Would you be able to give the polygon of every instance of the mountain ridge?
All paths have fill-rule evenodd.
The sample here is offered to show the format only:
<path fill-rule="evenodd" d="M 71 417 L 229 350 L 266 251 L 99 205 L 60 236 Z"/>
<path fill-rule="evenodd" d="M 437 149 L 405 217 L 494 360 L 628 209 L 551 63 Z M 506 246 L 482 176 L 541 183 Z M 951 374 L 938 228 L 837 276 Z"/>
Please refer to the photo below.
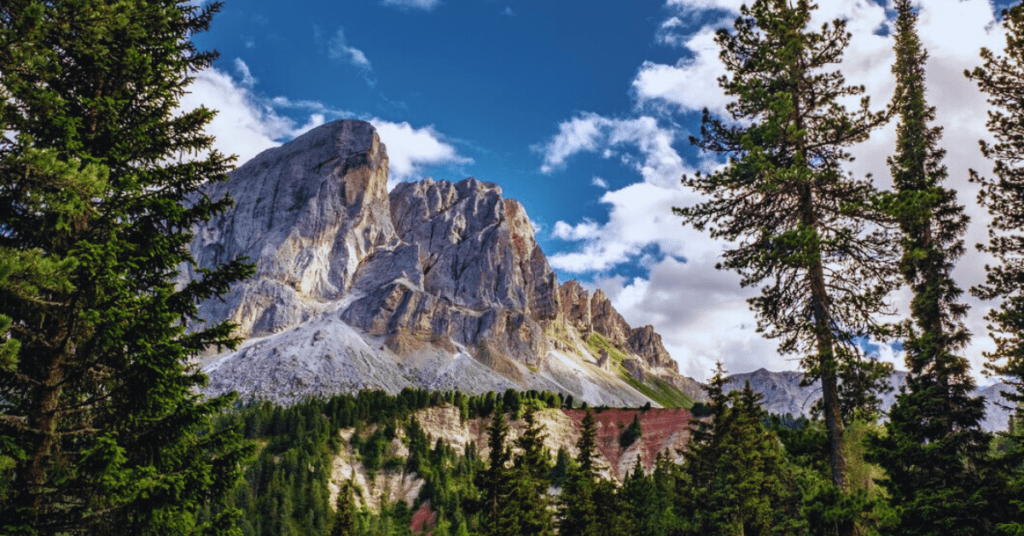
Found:
<path fill-rule="evenodd" d="M 243 395 L 289 403 L 306 396 L 373 388 L 396 392 L 405 386 L 478 392 L 513 388 L 558 391 L 595 405 L 639 406 L 646 402 L 700 398 L 700 383 L 681 375 L 652 326 L 630 327 L 600 290 L 591 294 L 575 281 L 560 284 L 538 244 L 524 206 L 503 196 L 500 186 L 470 177 L 457 183 L 430 180 L 400 184 L 387 193 L 388 153 L 372 125 L 359 121 L 338 121 L 315 128 L 281 147 L 267 150 L 232 172 L 227 182 L 209 186 L 204 193 L 215 199 L 230 192 L 236 207 L 198 228 L 191 249 L 199 268 L 208 268 L 240 255 L 257 262 L 255 278 L 233 286 L 224 299 L 200 303 L 200 315 L 210 321 L 232 320 L 246 342 L 236 351 L 208 357 L 202 362 L 211 379 L 207 392 L 239 391 Z M 195 269 L 181 276 L 196 277 Z"/>

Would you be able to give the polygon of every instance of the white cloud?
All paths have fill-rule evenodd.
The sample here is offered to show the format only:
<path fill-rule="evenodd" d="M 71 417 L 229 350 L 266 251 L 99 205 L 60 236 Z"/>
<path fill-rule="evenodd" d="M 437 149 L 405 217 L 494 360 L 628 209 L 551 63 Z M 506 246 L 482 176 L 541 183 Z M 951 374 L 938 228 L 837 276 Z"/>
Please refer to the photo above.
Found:
<path fill-rule="evenodd" d="M 676 182 L 687 169 L 678 153 L 672 146 L 676 137 L 675 131 L 660 126 L 654 117 L 640 117 L 633 119 L 611 119 L 592 113 L 584 113 L 559 125 L 559 133 L 545 144 L 534 148 L 543 154 L 542 173 L 551 173 L 565 166 L 569 158 L 578 153 L 599 153 L 606 158 L 618 156 L 623 163 L 633 168 L 648 182 L 663 184 Z M 640 153 L 640 159 L 623 149 L 637 149 Z"/>
<path fill-rule="evenodd" d="M 713 270 L 724 245 L 680 224 L 669 208 L 696 202 L 696 196 L 638 172 L 639 183 L 604 193 L 600 200 L 608 207 L 608 221 L 557 222 L 552 237 L 578 243 L 574 250 L 551 256 L 551 264 L 560 271 L 590 276 L 632 325 L 654 324 L 683 372 L 703 379 L 715 360 L 722 360 L 730 371 L 745 372 L 762 366 L 776 370 L 798 368 L 791 356 L 779 356 L 775 341 L 765 339 L 754 331 L 755 321 L 744 300 L 757 290 L 740 288 L 736 274 Z M 932 0 L 921 5 L 919 36 L 931 55 L 927 67 L 928 99 L 937 109 L 937 123 L 945 128 L 940 144 L 948 151 L 945 162 L 949 169 L 948 186 L 956 189 L 972 220 L 965 240 L 969 249 L 953 274 L 964 290 L 983 280 L 986 258 L 972 247 L 986 240 L 987 213 L 974 201 L 978 189 L 967 181 L 968 167 L 990 174 L 991 166 L 979 153 L 976 140 L 986 137 L 986 99 L 961 73 L 979 64 L 978 50 L 983 46 L 999 51 L 1004 47 L 1003 33 L 994 23 L 992 5 L 986 0 Z M 619 154 L 623 147 L 612 143 L 612 132 L 617 126 L 642 119 L 644 113 L 674 114 L 707 108 L 722 115 L 727 101 L 715 79 L 724 74 L 713 32 L 720 24 L 706 25 L 685 36 L 683 20 L 738 12 L 741 0 L 668 0 L 668 7 L 675 10 L 654 36 L 665 44 L 683 46 L 683 59 L 672 65 L 643 63 L 632 83 L 638 119 L 609 119 L 586 113 L 560 124 L 558 133 L 544 147 L 544 172 L 552 172 L 568 164 L 572 156 L 579 153 L 602 154 L 609 157 Z M 839 68 L 850 84 L 864 85 L 875 110 L 888 103 L 893 92 L 891 36 L 879 35 L 879 29 L 888 24 L 883 6 L 860 0 L 820 2 L 811 26 L 839 17 L 845 20 L 853 36 Z M 892 186 L 885 158 L 893 149 L 896 125 L 890 124 L 852 151 L 857 159 L 848 168 L 858 176 L 870 173 L 880 188 Z M 962 299 L 973 307 L 966 321 L 975 338 L 965 352 L 979 375 L 983 351 L 992 347 L 982 318 L 990 306 L 966 295 Z M 648 269 L 646 276 L 628 279 L 613 274 L 623 263 L 635 263 Z M 905 290 L 893 296 L 894 303 L 905 313 L 910 294 Z M 885 345 L 882 360 L 902 359 Z M 643 258 L 654 244 L 665 256 Z M 711 163 L 680 163 L 680 167 L 708 167 Z"/>
<path fill-rule="evenodd" d="M 714 40 L 714 27 L 707 26 L 684 41 L 682 36 L 677 38 L 688 50 L 691 57 L 681 59 L 674 65 L 657 64 L 652 62 L 644 62 L 632 83 L 634 93 L 639 105 L 668 103 L 682 111 L 697 111 L 707 108 L 718 114 L 725 114 L 725 106 L 729 101 L 718 86 L 718 79 L 727 73 L 719 57 L 719 49 Z"/>
<path fill-rule="evenodd" d="M 608 189 L 609 185 L 606 180 L 598 176 L 594 176 L 591 181 L 591 185 L 604 189 Z"/>
<path fill-rule="evenodd" d="M 381 5 L 390 6 L 406 9 L 417 9 L 426 11 L 430 11 L 440 5 L 440 0 L 382 0 Z"/>
<path fill-rule="evenodd" d="M 355 117 L 355 113 L 330 107 L 318 101 L 295 100 L 282 96 L 267 98 L 258 95 L 253 88 L 255 82 L 243 61 L 239 60 L 234 64 L 242 79 L 241 84 L 225 72 L 212 68 L 199 72 L 189 91 L 181 101 L 180 108 L 187 110 L 203 105 L 218 112 L 206 131 L 216 137 L 215 147 L 224 153 L 238 155 L 240 165 L 264 150 L 274 147 L 330 120 Z M 370 119 L 388 150 L 392 182 L 420 177 L 426 167 L 471 164 L 473 160 L 463 156 L 432 126 L 416 128 L 408 123 L 396 123 L 376 118 Z M 302 124 L 280 112 L 286 111 L 308 114 Z"/>
<path fill-rule="evenodd" d="M 252 88 L 258 81 L 252 74 L 247 64 L 238 57 L 234 61 L 236 71 L 242 79 L 241 85 Z"/>
<path fill-rule="evenodd" d="M 674 16 L 661 23 L 655 36 L 657 42 L 664 45 L 676 47 L 681 47 L 685 45 L 686 41 L 685 36 L 681 32 L 684 25 L 683 21 L 678 16 Z"/>
<path fill-rule="evenodd" d="M 561 221 L 555 224 L 552 237 L 563 240 L 582 242 L 575 251 L 550 255 L 549 262 L 557 270 L 578 274 L 593 274 L 606 272 L 624 263 L 631 262 L 647 245 L 656 244 L 664 255 L 683 258 L 712 251 L 720 251 L 721 247 L 701 234 L 681 226 L 682 221 L 672 214 L 672 207 L 692 204 L 698 198 L 684 189 L 677 182 L 672 185 L 637 183 L 618 190 L 605 192 L 600 201 L 609 207 L 608 221 L 602 224 L 587 220 L 574 225 Z"/>
<path fill-rule="evenodd" d="M 343 29 L 339 28 L 329 42 L 327 51 L 328 55 L 331 59 L 338 59 L 346 61 L 356 66 L 367 69 L 372 69 L 370 62 L 362 51 L 348 45 L 344 33 Z"/>
<path fill-rule="evenodd" d="M 510 6 L 506 6 L 503 11 L 499 12 L 503 16 L 512 17 L 516 16 L 516 14 L 512 9 Z"/>
<path fill-rule="evenodd" d="M 198 73 L 187 94 L 180 100 L 180 107 L 186 111 L 203 105 L 218 112 L 205 131 L 216 138 L 215 147 L 225 153 L 238 155 L 241 164 L 264 150 L 278 145 L 278 140 L 288 135 L 294 129 L 291 120 L 276 113 L 273 108 L 261 104 L 250 88 L 237 84 L 231 76 L 215 68 L 211 68 Z"/>
<path fill-rule="evenodd" d="M 390 165 L 390 180 L 392 184 L 403 181 L 422 178 L 423 169 L 427 167 L 464 165 L 473 163 L 472 159 L 460 155 L 452 144 L 445 141 L 445 137 L 432 126 L 428 126 L 417 129 L 406 122 L 396 123 L 375 118 L 369 121 L 375 126 L 382 141 L 387 147 Z"/>

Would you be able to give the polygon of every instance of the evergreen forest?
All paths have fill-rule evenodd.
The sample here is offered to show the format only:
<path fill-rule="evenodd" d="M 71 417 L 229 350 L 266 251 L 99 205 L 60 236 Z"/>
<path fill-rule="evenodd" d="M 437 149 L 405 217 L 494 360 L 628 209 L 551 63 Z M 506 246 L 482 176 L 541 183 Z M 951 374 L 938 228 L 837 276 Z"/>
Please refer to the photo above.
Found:
<path fill-rule="evenodd" d="M 725 116 L 706 110 L 691 144 L 726 163 L 714 171 L 682 177 L 682 184 L 701 195 L 702 202 L 673 210 L 680 222 L 730 244 L 719 265 L 759 292 L 749 300 L 761 333 L 798 360 L 808 382 L 821 381 L 822 397 L 811 418 L 767 414 L 752 387 L 726 392 L 727 373 L 720 364 L 692 412 L 687 448 L 642 460 L 619 482 L 598 456 L 596 409 L 550 392 L 368 391 L 311 399 L 289 406 L 199 393 L 209 380 L 195 364 L 199 355 L 240 345 L 231 322 L 207 324 L 196 307 L 256 273 L 248 258 L 233 259 L 189 282 L 177 281 L 182 265 L 196 265 L 188 249 L 195 226 L 229 210 L 232 200 L 207 198 L 201 186 L 226 179 L 235 159 L 216 150 L 206 128 L 215 112 L 203 107 L 184 112 L 177 106 L 198 72 L 211 66 L 218 53 L 198 49 L 191 38 L 214 25 L 221 4 L 176 0 L 2 0 L 0 15 L 0 535 L 228 535 L 232 536 L 455 535 L 1024 535 L 1024 4 L 1004 11 L 1005 48 L 979 50 L 978 67 L 965 73 L 992 105 L 981 153 L 994 164 L 992 173 L 972 172 L 979 203 L 992 217 L 987 242 L 978 246 L 992 258 L 983 284 L 964 290 L 952 274 L 966 250 L 964 202 L 948 184 L 941 130 L 924 88 L 926 51 L 916 33 L 918 12 L 911 0 L 895 0 L 893 100 L 877 108 L 836 69 L 850 38 L 844 19 L 813 26 L 810 0 L 752 0 L 714 37 L 727 73 L 718 82 L 729 102 Z M 986 369 L 1013 387 L 1003 403 L 1014 410 L 1008 430 L 992 433 L 981 428 L 985 407 L 964 349 L 972 336 L 992 338 Z M 427 433 L 416 415 L 429 408 L 456 408 L 460 419 L 486 421 L 486 443 L 458 450 Z M 891 123 L 898 139 L 885 158 L 893 179 L 890 189 L 848 172 L 852 148 Z M 865 354 L 861 343 L 869 337 L 902 341 L 908 378 L 891 408 L 883 414 L 878 398 L 893 367 Z M 374 497 L 354 479 L 331 479 L 343 454 L 369 476 L 390 475 L 422 482 L 414 497 Z M 540 414 L 565 411 L 583 415 L 575 450 L 548 451 Z M 970 334 L 964 325 L 966 292 L 991 303 L 988 334 Z M 622 426 L 617 442 L 623 450 L 644 439 L 640 417 Z M 908 313 L 895 319 L 891 298 L 901 288 L 911 295 Z"/>

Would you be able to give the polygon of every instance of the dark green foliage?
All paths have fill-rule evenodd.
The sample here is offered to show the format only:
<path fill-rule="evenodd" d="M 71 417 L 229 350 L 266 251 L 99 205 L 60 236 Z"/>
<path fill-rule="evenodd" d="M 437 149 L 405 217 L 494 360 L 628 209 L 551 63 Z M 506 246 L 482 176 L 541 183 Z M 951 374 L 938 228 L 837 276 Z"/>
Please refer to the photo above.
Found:
<path fill-rule="evenodd" d="M 553 521 L 549 506 L 550 501 L 547 495 L 549 484 L 547 478 L 552 468 L 549 451 L 543 445 L 545 437 L 543 427 L 536 422 L 534 409 L 530 409 L 523 415 L 527 427 L 517 440 L 516 445 L 523 452 L 516 457 L 514 478 L 516 482 L 521 514 L 520 527 L 523 534 L 540 535 L 553 535 Z"/>
<path fill-rule="evenodd" d="M 760 285 L 762 294 L 749 300 L 759 319 L 759 330 L 780 341 L 780 351 L 801 355 L 808 380 L 822 380 L 824 416 L 830 440 L 830 461 L 834 482 L 844 487 L 843 419 L 838 381 L 844 374 L 857 383 L 858 350 L 854 340 L 875 328 L 875 315 L 885 310 L 884 298 L 893 285 L 892 248 L 887 236 L 873 226 L 878 215 L 870 203 L 876 194 L 869 180 L 856 179 L 843 171 L 843 165 L 851 159 L 847 148 L 863 140 L 886 119 L 884 114 L 870 112 L 865 97 L 856 111 L 848 111 L 840 102 L 863 93 L 863 87 L 847 86 L 840 72 L 827 70 L 839 61 L 850 37 L 841 19 L 822 26 L 818 32 L 807 28 L 814 6 L 807 0 L 757 0 L 742 9 L 733 31 L 721 29 L 716 36 L 728 74 L 719 84 L 733 100 L 727 107 L 730 117 L 723 121 L 704 113 L 700 138 L 691 140 L 703 150 L 729 157 L 729 165 L 714 173 L 684 178 L 683 184 L 706 196 L 707 201 L 675 211 L 691 224 L 737 246 L 725 252 L 720 266 L 741 273 L 743 286 Z"/>
<path fill-rule="evenodd" d="M 581 423 L 580 437 L 576 445 L 578 452 L 576 460 L 577 465 L 570 465 L 560 497 L 556 517 L 560 536 L 595 536 L 603 533 L 599 521 L 595 494 L 598 482 L 594 458 L 596 454 L 596 439 L 597 435 L 596 420 L 591 412 L 587 410 Z"/>
<path fill-rule="evenodd" d="M 210 428 L 209 418 L 231 403 L 228 397 L 206 400 L 194 391 L 207 381 L 191 360 L 211 346 L 234 346 L 230 323 L 188 332 L 198 320 L 196 303 L 222 293 L 254 270 L 239 260 L 200 274 L 202 278 L 179 287 L 174 282 L 181 266 L 193 263 L 187 251 L 193 226 L 228 208 L 230 199 L 211 200 L 196 193 L 203 182 L 225 180 L 231 159 L 210 149 L 213 139 L 202 132 L 214 113 L 207 109 L 178 112 L 178 102 L 197 71 L 209 67 L 216 54 L 195 50 L 190 36 L 206 30 L 219 3 L 204 8 L 179 0 L 133 2 L 12 0 L 0 5 L 0 137 L 0 328 L 8 335 L 0 349 L 0 530 L 4 534 L 236 534 L 237 511 L 222 504 L 241 472 L 241 463 L 250 451 L 234 426 Z"/>
<path fill-rule="evenodd" d="M 642 433 L 639 415 L 636 415 L 630 425 L 623 430 L 619 437 L 619 444 L 621 448 L 627 448 L 630 446 L 641 437 Z"/>
<path fill-rule="evenodd" d="M 762 426 L 763 412 L 759 405 L 759 397 L 746 385 L 743 391 L 723 392 L 724 373 L 720 365 L 706 388 L 711 418 L 707 421 L 696 421 L 685 457 L 677 503 L 677 513 L 682 518 L 683 534 L 741 534 L 745 535 L 783 533 L 788 523 L 784 516 L 788 491 L 784 484 L 784 453 L 776 436 Z"/>
<path fill-rule="evenodd" d="M 630 528 L 629 534 L 637 536 L 661 536 L 670 534 L 677 524 L 672 511 L 673 494 L 661 486 L 668 482 L 674 483 L 674 479 L 670 480 L 664 477 L 669 475 L 658 475 L 658 471 L 667 469 L 667 463 L 656 464 L 656 474 L 645 475 L 639 456 L 633 469 L 623 484 L 621 491 L 621 507 L 626 519 L 625 525 Z"/>
<path fill-rule="evenodd" d="M 987 354 L 989 371 L 1000 376 L 1015 389 L 1004 395 L 1015 412 L 1010 432 L 1001 439 L 1004 446 L 998 453 L 998 462 L 1011 480 L 1005 494 L 1010 510 L 1007 519 L 998 525 L 1001 533 L 1019 535 L 1024 533 L 1024 437 L 1019 428 L 1024 421 L 1024 295 L 1024 193 L 1024 167 L 1021 163 L 1024 155 L 1024 6 L 1019 4 L 1002 12 L 1002 24 L 1006 31 L 1006 44 L 1001 54 L 985 48 L 980 52 L 984 64 L 965 74 L 976 82 L 994 108 L 989 111 L 987 127 L 995 142 L 980 141 L 982 154 L 994 162 L 994 178 L 985 177 L 972 170 L 971 180 L 981 185 L 978 201 L 988 209 L 992 219 L 989 225 L 989 242 L 978 247 L 994 256 L 996 263 L 986 266 L 986 283 L 973 288 L 972 293 L 985 300 L 1000 300 L 986 316 L 996 349 Z"/>
<path fill-rule="evenodd" d="M 357 515 L 353 484 L 349 481 L 342 485 L 338 496 L 336 514 L 330 536 L 355 536 L 356 532 L 356 515 Z"/>
<path fill-rule="evenodd" d="M 481 511 L 483 515 L 482 533 L 491 536 L 514 536 L 520 534 L 521 514 L 519 510 L 520 504 L 515 499 L 518 492 L 517 486 L 519 482 L 510 466 L 512 454 L 506 442 L 509 426 L 499 405 L 499 411 L 495 411 L 487 430 L 489 454 L 489 463 L 486 470 L 478 474 L 477 487 L 481 490 L 482 498 Z"/>
<path fill-rule="evenodd" d="M 916 14 L 908 0 L 896 2 L 897 13 L 895 43 L 896 62 L 893 68 L 897 83 L 893 106 L 899 118 L 896 153 L 888 159 L 896 191 L 884 200 L 886 210 L 899 223 L 902 233 L 900 271 L 913 291 L 910 320 L 899 327 L 906 351 L 907 383 L 891 410 L 883 432 L 869 438 L 869 456 L 887 472 L 881 483 L 898 515 L 898 524 L 890 528 L 892 534 L 990 534 L 997 509 L 990 503 L 994 485 L 985 460 L 990 438 L 979 426 L 984 414 L 984 399 L 969 394 L 975 385 L 967 359 L 959 355 L 970 337 L 962 323 L 967 307 L 958 301 L 962 292 L 950 276 L 956 259 L 964 253 L 962 236 L 968 222 L 954 192 L 941 186 L 948 173 L 941 161 L 945 151 L 937 147 L 942 128 L 930 126 L 936 112 L 925 100 L 924 66 L 927 55 L 916 34 Z"/>

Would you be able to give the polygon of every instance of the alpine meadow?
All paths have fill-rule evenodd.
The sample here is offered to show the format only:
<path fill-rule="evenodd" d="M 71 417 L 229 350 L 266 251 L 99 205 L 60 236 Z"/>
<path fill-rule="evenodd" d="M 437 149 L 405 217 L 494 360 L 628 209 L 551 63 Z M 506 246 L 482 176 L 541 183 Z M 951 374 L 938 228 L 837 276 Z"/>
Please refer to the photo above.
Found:
<path fill-rule="evenodd" d="M 0 9 L 0 536 L 373 536 L 1024 535 L 1024 5 L 984 0 L 679 0 L 563 2 L 452 0 L 354 0 L 331 4 L 189 0 L 2 0 Z"/>

